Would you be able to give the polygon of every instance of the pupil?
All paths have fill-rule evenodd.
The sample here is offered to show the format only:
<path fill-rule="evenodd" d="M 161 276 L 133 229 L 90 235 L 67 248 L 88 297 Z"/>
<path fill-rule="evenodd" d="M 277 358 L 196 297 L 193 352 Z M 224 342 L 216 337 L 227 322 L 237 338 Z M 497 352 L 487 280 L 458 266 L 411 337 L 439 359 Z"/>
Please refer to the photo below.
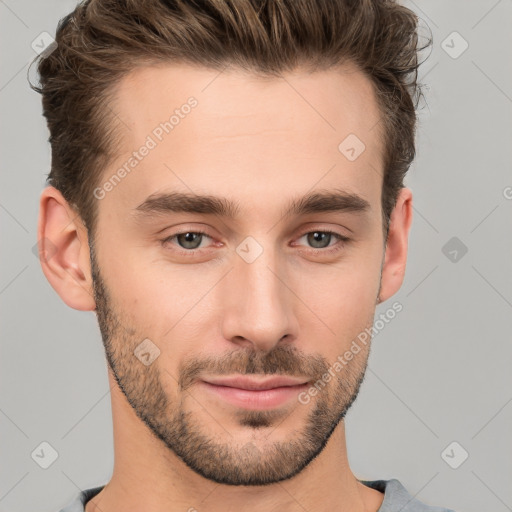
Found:
<path fill-rule="evenodd" d="M 189 232 L 179 235 L 185 239 L 181 241 L 184 243 L 184 247 L 189 249 L 191 248 L 193 249 L 197 247 L 197 242 L 196 238 L 199 239 L 202 235 L 198 233 Z M 188 244 L 192 244 L 193 245 L 188 245 Z M 195 244 L 193 243 L 196 242 Z"/>
<path fill-rule="evenodd" d="M 327 238 L 329 241 L 330 233 L 316 232 L 312 232 L 313 238 L 313 245 L 317 244 L 318 243 L 322 244 L 322 239 Z M 185 243 L 193 243 L 196 237 L 200 238 L 201 236 L 202 235 L 198 233 L 188 232 L 181 235 L 185 238 Z"/>
<path fill-rule="evenodd" d="M 313 237 L 313 246 L 319 242 L 321 243 L 323 238 L 327 237 L 328 241 L 330 236 L 330 234 L 328 233 L 318 232 L 314 232 L 312 233 Z"/>

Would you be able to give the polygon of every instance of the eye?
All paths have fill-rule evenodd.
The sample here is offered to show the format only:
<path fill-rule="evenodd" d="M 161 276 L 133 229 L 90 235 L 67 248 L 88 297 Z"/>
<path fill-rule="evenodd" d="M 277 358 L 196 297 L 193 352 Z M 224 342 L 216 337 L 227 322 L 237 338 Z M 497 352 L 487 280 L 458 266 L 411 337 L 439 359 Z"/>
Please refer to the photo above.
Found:
<path fill-rule="evenodd" d="M 302 235 L 299 239 L 305 237 L 309 245 L 310 243 L 314 254 L 329 253 L 335 252 L 342 249 L 349 240 L 349 238 L 336 232 L 327 230 L 313 230 L 315 231 L 310 231 Z M 330 244 L 333 238 L 333 237 L 339 241 L 331 246 Z"/>
<path fill-rule="evenodd" d="M 202 241 L 203 237 L 210 238 L 204 231 L 186 231 L 174 234 L 161 241 L 164 244 L 170 242 L 175 239 L 178 243 L 179 248 L 186 249 L 182 252 L 192 252 L 199 248 Z"/>
<path fill-rule="evenodd" d="M 345 244 L 351 240 L 349 238 L 336 232 L 327 230 L 316 230 L 309 231 L 301 235 L 298 239 L 306 238 L 308 244 L 311 244 L 310 251 L 314 254 L 330 254 L 338 251 L 344 248 Z M 205 238 L 212 239 L 206 232 L 199 230 L 191 230 L 175 233 L 161 241 L 162 245 L 170 243 L 175 246 L 178 253 L 188 256 L 195 254 L 201 248 L 201 244 Z M 331 244 L 333 238 L 338 240 L 336 244 Z M 172 243 L 175 239 L 177 243 Z"/>
<path fill-rule="evenodd" d="M 329 232 L 314 231 L 302 236 L 307 238 L 307 242 L 312 244 L 312 248 L 325 248 L 329 246 L 329 242 L 331 241 L 333 233 Z M 324 244 L 327 242 L 327 245 Z"/>

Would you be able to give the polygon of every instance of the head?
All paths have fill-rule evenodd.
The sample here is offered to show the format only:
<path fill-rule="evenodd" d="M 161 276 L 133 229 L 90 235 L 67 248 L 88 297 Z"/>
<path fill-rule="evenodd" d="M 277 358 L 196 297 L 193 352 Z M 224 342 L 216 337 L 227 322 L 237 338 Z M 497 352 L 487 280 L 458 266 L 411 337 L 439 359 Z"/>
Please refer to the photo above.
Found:
<path fill-rule="evenodd" d="M 415 155 L 418 50 L 415 14 L 394 2 L 381 0 L 177 1 L 94 0 L 82 3 L 58 25 L 55 49 L 39 61 L 40 85 L 52 149 L 52 166 L 41 202 L 38 238 L 53 247 L 52 258 L 41 259 L 44 273 L 64 301 L 75 309 L 96 311 L 111 374 L 137 416 L 168 449 L 198 474 L 217 482 L 235 485 L 262 485 L 289 478 L 301 471 L 320 453 L 354 401 L 364 377 L 370 344 L 363 342 L 338 371 L 332 369 L 373 321 L 376 303 L 392 296 L 402 286 L 413 197 L 402 181 Z M 286 375 L 318 387 L 308 400 L 290 399 L 278 406 L 263 408 L 240 407 L 224 400 L 203 381 L 234 374 Z"/>

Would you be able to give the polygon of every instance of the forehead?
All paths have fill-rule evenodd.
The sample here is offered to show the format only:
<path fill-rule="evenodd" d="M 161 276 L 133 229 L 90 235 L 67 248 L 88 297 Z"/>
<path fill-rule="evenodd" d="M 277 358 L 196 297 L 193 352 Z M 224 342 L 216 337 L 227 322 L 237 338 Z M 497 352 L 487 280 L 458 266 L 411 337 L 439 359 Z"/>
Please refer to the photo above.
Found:
<path fill-rule="evenodd" d="M 230 196 L 255 212 L 262 197 L 279 209 L 285 194 L 294 197 L 316 189 L 343 188 L 364 197 L 370 203 L 379 201 L 382 181 L 382 143 L 377 102 L 370 80 L 356 68 L 348 66 L 310 73 L 300 70 L 277 77 L 264 78 L 239 70 L 220 71 L 184 64 L 172 64 L 138 68 L 122 79 L 116 87 L 111 105 L 120 142 L 115 149 L 115 159 L 106 171 L 102 183 L 111 182 L 101 208 L 135 209 L 147 197 L 160 191 L 175 191 L 199 194 Z"/>

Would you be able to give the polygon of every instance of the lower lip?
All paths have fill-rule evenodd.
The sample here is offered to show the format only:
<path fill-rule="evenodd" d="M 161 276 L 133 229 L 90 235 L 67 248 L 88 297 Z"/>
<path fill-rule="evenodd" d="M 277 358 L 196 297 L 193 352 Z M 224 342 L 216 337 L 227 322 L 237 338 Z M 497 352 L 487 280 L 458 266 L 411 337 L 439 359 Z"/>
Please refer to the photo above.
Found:
<path fill-rule="evenodd" d="M 249 390 L 217 385 L 202 381 L 202 383 L 207 390 L 219 396 L 228 402 L 236 406 L 254 410 L 263 410 L 277 407 L 282 405 L 294 398 L 297 399 L 297 395 L 308 387 L 307 383 L 300 385 L 281 387 L 263 390 Z"/>

